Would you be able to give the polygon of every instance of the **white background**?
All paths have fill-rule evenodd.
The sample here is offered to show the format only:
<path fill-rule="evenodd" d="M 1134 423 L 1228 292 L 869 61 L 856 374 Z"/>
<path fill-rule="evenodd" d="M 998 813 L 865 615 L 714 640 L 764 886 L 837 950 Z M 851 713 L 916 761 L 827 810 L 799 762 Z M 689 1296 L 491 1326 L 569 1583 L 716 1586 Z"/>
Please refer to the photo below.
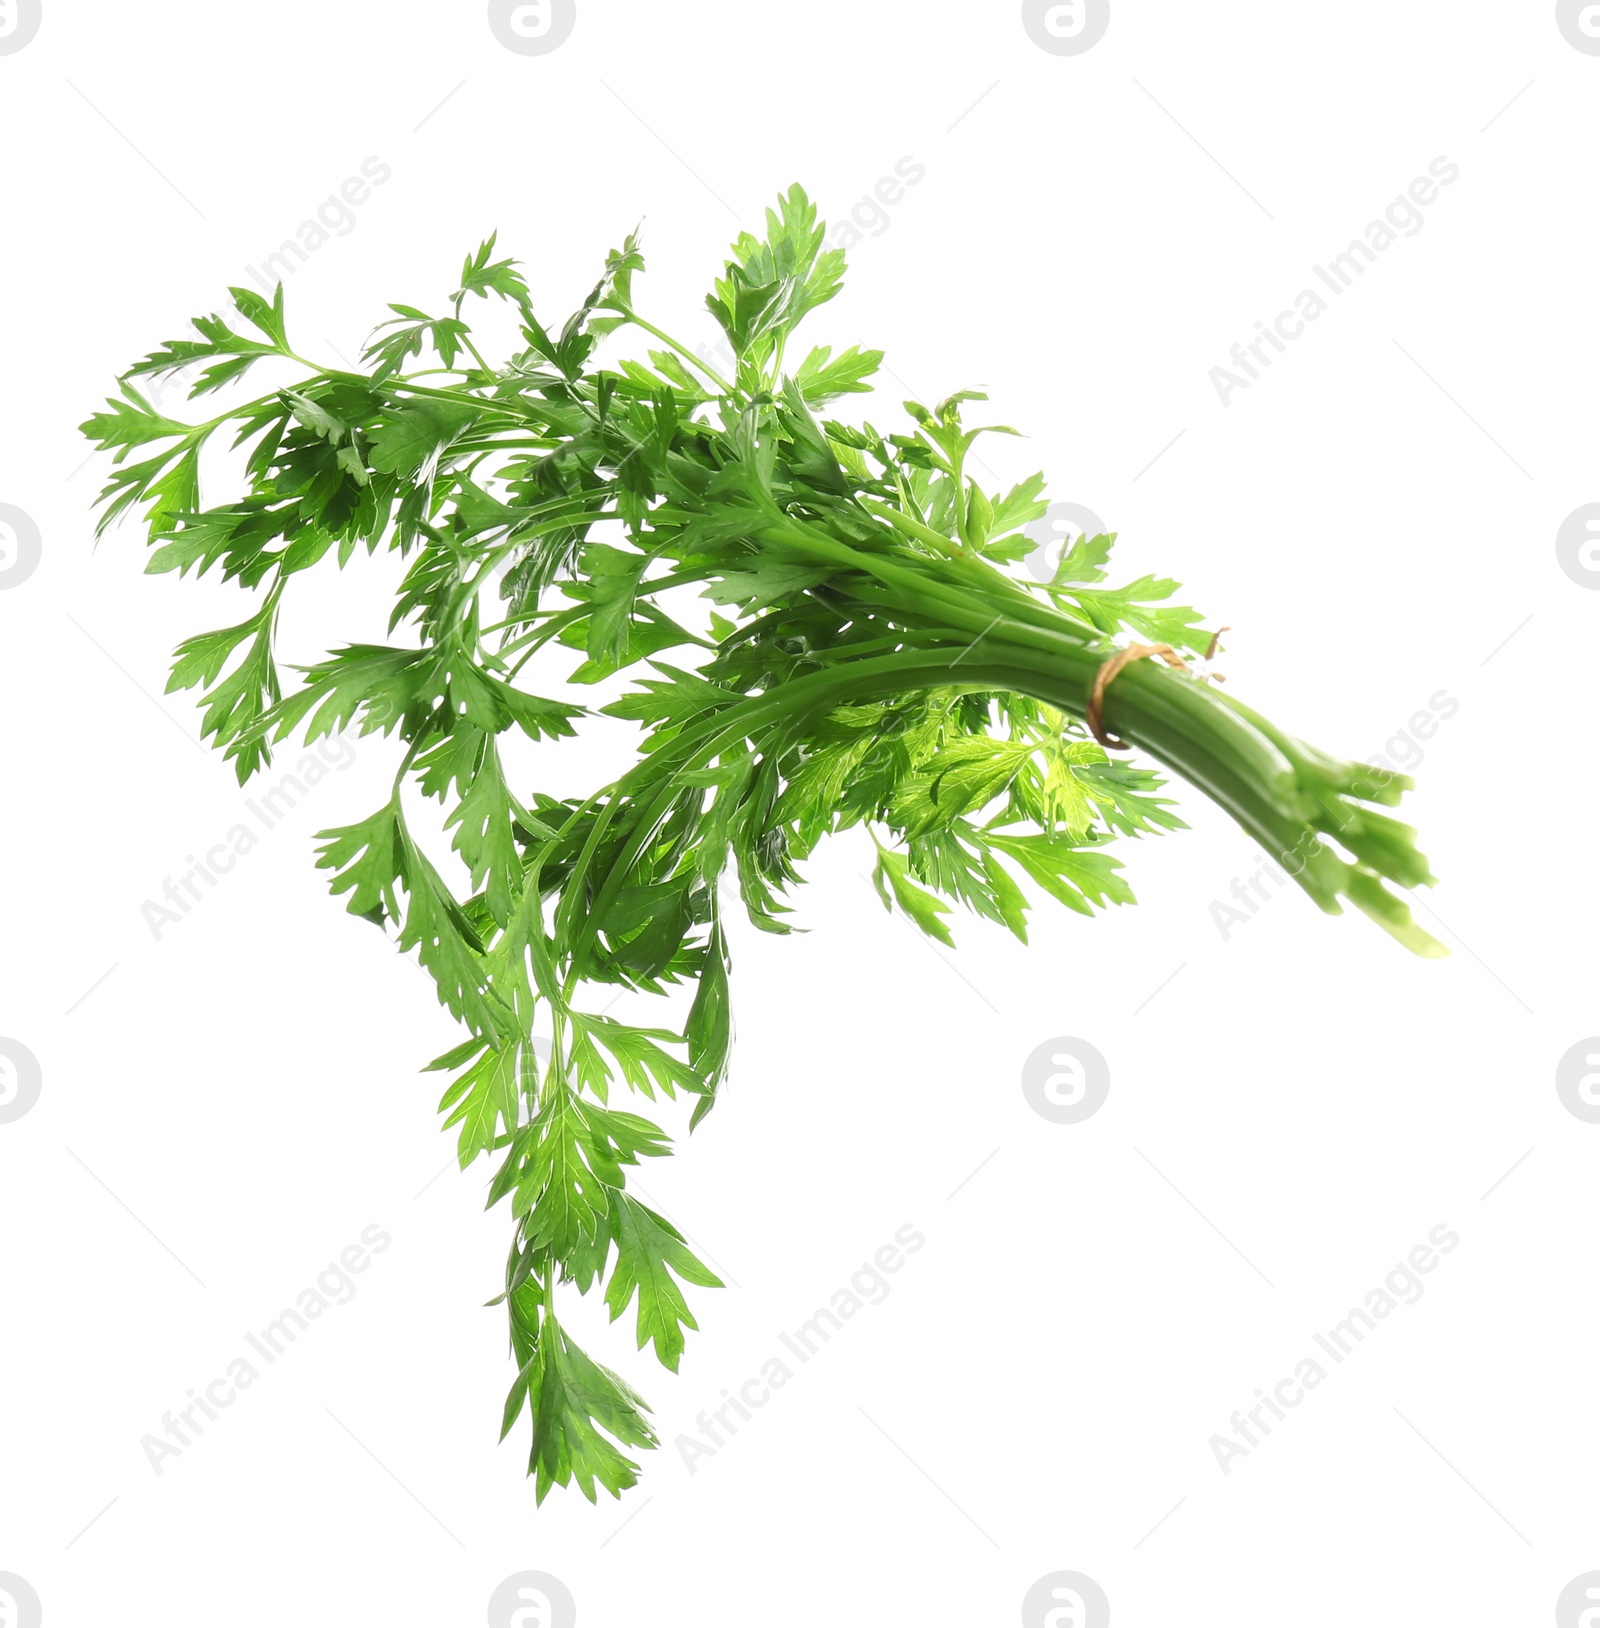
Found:
<path fill-rule="evenodd" d="M 477 5 L 47 3 L 38 38 L 0 63 L 5 252 L 0 258 L 0 497 L 38 522 L 43 564 L 0 597 L 0 1030 L 41 1060 L 42 1100 L 0 1134 L 0 1567 L 31 1582 L 51 1624 L 481 1623 L 491 1590 L 523 1568 L 562 1578 L 584 1624 L 1012 1623 L 1036 1578 L 1066 1568 L 1097 1579 L 1119 1624 L 1545 1623 L 1569 1580 L 1600 1565 L 1593 1186 L 1600 1136 L 1556 1097 L 1557 1059 L 1594 1031 L 1594 595 L 1558 568 L 1555 529 L 1597 491 L 1594 177 L 1600 62 L 1563 40 L 1549 6 L 1116 2 L 1105 40 L 1081 57 L 1038 49 L 1011 5 L 582 1 L 572 38 L 544 58 L 503 49 Z M 978 386 L 1031 437 L 985 454 L 1008 480 L 1035 467 L 1121 532 L 1121 573 L 1171 572 L 1228 638 L 1231 689 L 1310 741 L 1359 758 L 1380 752 L 1440 690 L 1460 707 L 1428 742 L 1409 809 L 1442 884 L 1418 908 L 1453 958 L 1414 961 L 1358 915 L 1334 921 L 1286 893 L 1224 939 L 1210 909 L 1252 865 L 1252 844 L 1185 788 L 1186 832 L 1121 847 L 1141 903 L 1092 922 L 1043 908 L 1029 948 L 975 921 L 941 954 L 878 906 L 857 836 L 825 849 L 796 900 L 802 937 L 736 936 L 737 1072 L 718 1112 L 644 1186 L 730 1280 L 691 1297 L 702 1326 L 674 1379 L 586 1303 L 579 1338 L 646 1392 L 665 1443 L 621 1505 L 557 1491 L 536 1511 L 524 1432 L 495 1445 L 509 1368 L 496 1292 L 510 1218 L 483 1210 L 484 1172 L 451 1169 L 422 1063 L 458 1038 L 424 976 L 326 895 L 311 836 L 382 801 L 393 748 L 369 741 L 158 943 L 140 905 L 245 816 L 228 766 L 200 749 L 191 698 L 161 696 L 175 641 L 247 614 L 239 589 L 146 576 L 134 526 L 91 546 L 95 467 L 74 429 L 130 361 L 207 310 L 374 154 L 393 175 L 287 283 L 292 332 L 313 355 L 352 355 L 388 299 L 437 304 L 487 230 L 524 261 L 540 313 L 561 321 L 626 231 L 647 218 L 642 309 L 695 344 L 713 337 L 700 303 L 731 233 L 797 178 L 837 217 L 909 155 L 927 172 L 853 255 L 847 292 L 813 321 L 816 339 L 888 350 L 884 424 L 902 396 Z M 394 1245 L 191 1449 L 153 1473 L 140 1444 L 373 1222 Z M 673 1445 L 907 1222 L 927 1246 L 747 1427 L 691 1475 Z M 1461 176 L 1259 382 L 1222 405 L 1207 376 L 1442 154 Z M 1461 1245 L 1260 1448 L 1222 1474 L 1209 1443 L 1441 1222 Z M 1085 1037 L 1111 1062 L 1110 1101 L 1083 1125 L 1048 1124 L 1022 1098 L 1022 1061 L 1053 1036 Z M 394 569 L 364 560 L 286 621 L 288 660 L 381 632 Z M 626 756 L 633 727 L 528 752 L 526 781 L 566 795 Z"/>

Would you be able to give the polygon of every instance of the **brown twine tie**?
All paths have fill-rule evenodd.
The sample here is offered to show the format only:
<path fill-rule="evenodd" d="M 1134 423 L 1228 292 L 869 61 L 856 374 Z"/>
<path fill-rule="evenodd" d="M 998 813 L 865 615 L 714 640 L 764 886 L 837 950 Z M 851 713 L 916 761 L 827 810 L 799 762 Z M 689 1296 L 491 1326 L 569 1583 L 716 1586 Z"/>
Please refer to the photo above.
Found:
<path fill-rule="evenodd" d="M 1132 644 L 1117 652 L 1101 665 L 1094 680 L 1085 714 L 1085 722 L 1096 740 L 1104 749 L 1121 751 L 1132 750 L 1130 745 L 1108 734 L 1103 725 L 1102 714 L 1105 694 L 1110 685 L 1129 664 L 1153 656 L 1159 656 L 1168 666 L 1187 673 L 1189 669 L 1186 661 L 1167 643 Z M 1210 641 L 1205 659 L 1209 662 L 1216 654 L 1222 633 L 1230 630 L 1224 627 L 1217 630 Z M 1223 674 L 1214 674 L 1217 681 L 1223 681 Z"/>

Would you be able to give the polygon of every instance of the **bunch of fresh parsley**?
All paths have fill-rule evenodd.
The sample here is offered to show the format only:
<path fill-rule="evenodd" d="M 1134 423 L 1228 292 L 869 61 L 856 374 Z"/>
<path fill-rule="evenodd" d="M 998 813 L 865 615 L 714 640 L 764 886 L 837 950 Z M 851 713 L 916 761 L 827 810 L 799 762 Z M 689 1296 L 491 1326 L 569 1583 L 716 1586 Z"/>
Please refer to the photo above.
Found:
<path fill-rule="evenodd" d="M 636 239 L 611 254 L 595 288 L 559 330 L 539 322 L 525 280 L 490 238 L 465 264 L 445 315 L 396 304 L 355 370 L 313 364 L 291 348 L 282 301 L 234 288 L 232 308 L 139 361 L 84 431 L 115 458 L 103 523 L 143 506 L 158 572 L 213 571 L 260 594 L 245 620 L 180 645 L 168 689 L 201 689 L 204 731 L 246 779 L 297 731 L 309 740 L 351 727 L 396 736 L 403 753 L 388 801 L 359 823 L 324 833 L 320 859 L 349 908 L 415 951 L 470 1038 L 431 1065 L 455 1075 L 441 1102 L 466 1164 L 492 1156 L 491 1202 L 509 1200 L 516 1223 L 503 1291 L 517 1368 L 503 1423 L 531 1414 L 537 1495 L 575 1478 L 590 1498 L 634 1484 L 632 1450 L 656 1445 L 641 1397 L 575 1345 L 557 1317 L 558 1288 L 602 1286 L 613 1319 L 635 1306 L 638 1342 L 675 1371 L 693 1320 L 681 1284 L 719 1285 L 671 1224 L 628 1192 L 626 1168 L 669 1151 L 659 1126 L 612 1104 L 613 1087 L 696 1098 L 690 1128 L 712 1109 L 731 1056 L 729 957 L 719 879 L 731 877 L 755 926 L 786 933 L 784 894 L 821 838 L 860 824 L 871 833 L 882 900 L 947 944 L 950 900 L 1025 936 L 1028 882 L 1080 913 L 1133 899 L 1107 846 L 1114 837 L 1179 827 L 1154 773 L 1114 762 L 1082 723 L 1096 674 L 1130 636 L 1198 657 L 1211 640 L 1165 578 L 1104 587 L 1111 536 L 1082 539 L 1043 586 L 1010 569 L 1035 546 L 1023 528 L 1045 512 L 1042 476 L 990 494 L 969 473 L 968 391 L 908 412 L 898 434 L 823 417 L 834 400 L 867 389 L 881 352 L 788 347 L 803 318 L 838 292 L 844 265 L 798 186 L 768 213 L 765 240 L 743 234 L 707 302 L 737 361 L 727 379 L 635 311 Z M 1411 782 L 1314 751 L 1188 673 L 1140 659 L 1106 691 L 1105 724 L 1213 797 L 1331 913 L 1345 896 L 1415 951 L 1437 950 L 1386 886 L 1431 880 L 1409 828 L 1381 813 Z M 588 797 L 563 799 L 511 784 L 501 752 L 508 730 L 551 741 L 571 734 L 586 708 L 530 693 L 518 678 L 555 645 L 577 653 L 580 685 L 648 664 L 650 673 L 600 712 L 645 729 L 636 763 Z M 273 644 L 282 602 L 299 577 L 364 550 L 394 549 L 409 562 L 389 624 L 404 643 L 348 645 L 301 669 L 287 694 Z M 134 381 L 188 371 L 196 398 L 233 384 L 261 361 L 294 364 L 299 379 L 194 425 L 158 413 Z M 594 1010 L 600 984 L 653 993 L 693 985 L 682 1032 L 625 1024 Z M 209 507 L 200 498 L 201 455 L 225 431 L 248 452 L 243 496 Z M 470 297 L 504 301 L 522 342 L 505 364 L 487 361 L 462 313 Z M 441 803 L 464 887 L 424 853 L 416 793 Z M 644 359 L 594 360 L 601 339 L 630 324 L 660 342 Z M 685 588 L 717 608 L 683 612 Z"/>

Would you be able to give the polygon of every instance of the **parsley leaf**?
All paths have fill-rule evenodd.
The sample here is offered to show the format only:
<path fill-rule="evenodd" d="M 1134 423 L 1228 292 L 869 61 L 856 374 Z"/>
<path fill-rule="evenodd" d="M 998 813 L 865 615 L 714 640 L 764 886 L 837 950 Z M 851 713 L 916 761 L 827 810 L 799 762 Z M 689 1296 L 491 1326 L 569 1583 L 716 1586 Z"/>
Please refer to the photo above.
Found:
<path fill-rule="evenodd" d="M 83 431 L 111 459 L 100 527 L 141 508 L 156 573 L 211 575 L 253 598 L 249 613 L 177 647 L 169 689 L 196 693 L 204 734 L 246 779 L 287 743 L 351 730 L 392 740 L 399 763 L 388 801 L 365 817 L 321 833 L 318 860 L 335 895 L 417 961 L 468 1038 L 431 1065 L 454 1075 L 439 1104 L 463 1168 L 489 1158 L 488 1202 L 507 1205 L 514 1230 L 501 1293 L 516 1368 L 503 1427 L 529 1415 L 537 1499 L 558 1484 L 621 1495 L 656 1438 L 637 1393 L 580 1349 L 555 1315 L 559 1293 L 600 1291 L 614 1321 L 633 1308 L 637 1344 L 676 1372 L 695 1324 L 686 1290 L 719 1286 L 682 1235 L 628 1186 L 638 1164 L 671 1151 L 668 1130 L 620 1105 L 635 1093 L 699 1127 L 734 1070 L 733 967 L 725 914 L 736 898 L 758 930 L 787 934 L 803 862 L 827 837 L 864 826 L 875 848 L 872 884 L 886 908 L 947 947 L 956 906 L 1022 939 L 1040 893 L 1082 916 L 1133 900 L 1111 843 L 1182 827 L 1157 771 L 1112 758 L 1096 736 L 1130 741 L 1219 802 L 1330 913 L 1347 900 L 1417 954 L 1441 953 L 1394 891 L 1432 880 L 1410 830 L 1385 813 L 1410 783 L 1314 750 L 1190 672 L 1133 660 L 1105 691 L 1102 729 L 1089 726 L 1096 678 L 1131 637 L 1199 654 L 1210 641 L 1167 577 L 1109 584 L 1112 535 L 1080 539 L 1043 586 L 1018 569 L 1047 503 L 1043 474 L 988 492 L 969 473 L 979 436 L 1013 430 L 969 424 L 975 391 L 878 412 L 882 427 L 817 418 L 826 404 L 869 392 L 882 352 L 794 341 L 801 324 L 838 294 L 845 265 L 807 193 L 794 185 L 732 249 L 707 301 L 732 356 L 716 366 L 645 317 L 635 295 L 645 263 L 637 234 L 609 253 L 578 309 L 553 319 L 492 233 L 467 255 L 442 303 L 391 305 L 355 368 L 319 365 L 291 345 L 283 295 L 231 289 L 232 306 L 137 361 Z M 311 603 L 325 621 L 329 575 L 391 556 L 389 630 L 279 666 L 284 606 Z M 220 396 L 267 359 L 293 378 L 194 424 L 156 409 L 136 381 L 186 373 L 191 397 Z M 585 795 L 528 782 L 579 729 L 604 743 L 604 781 Z M 544 695 L 523 669 L 571 665 L 574 683 L 614 685 L 597 712 Z M 512 350 L 491 360 L 470 318 L 494 304 L 516 325 Z M 230 490 L 203 501 L 216 436 L 231 437 Z M 636 1022 L 622 1000 L 664 1000 L 665 1023 Z"/>

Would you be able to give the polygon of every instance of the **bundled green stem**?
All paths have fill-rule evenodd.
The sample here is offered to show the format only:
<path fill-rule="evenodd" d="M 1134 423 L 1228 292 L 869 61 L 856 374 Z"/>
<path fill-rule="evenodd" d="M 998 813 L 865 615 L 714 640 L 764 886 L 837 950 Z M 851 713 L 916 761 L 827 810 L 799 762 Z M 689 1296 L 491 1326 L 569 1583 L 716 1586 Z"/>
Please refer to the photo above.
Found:
<path fill-rule="evenodd" d="M 522 275 L 487 242 L 465 264 L 445 316 L 397 304 L 355 370 L 317 367 L 289 347 L 282 300 L 233 289 L 238 319 L 208 316 L 136 365 L 85 431 L 115 457 L 104 523 L 142 504 L 158 571 L 213 571 L 265 595 L 246 620 L 179 646 L 169 689 L 201 689 L 204 732 L 248 779 L 282 742 L 350 729 L 396 735 L 404 748 L 390 799 L 366 820 L 325 833 L 319 861 L 350 908 L 414 950 L 470 1038 L 431 1065 L 454 1075 L 441 1103 L 466 1164 L 491 1157 L 490 1204 L 509 1199 L 516 1223 L 503 1292 L 517 1367 L 504 1428 L 529 1411 L 539 1499 L 556 1483 L 621 1492 L 638 1474 L 629 1450 L 656 1445 L 641 1398 L 573 1343 L 556 1318 L 557 1286 L 601 1287 L 614 1319 L 634 1307 L 637 1339 L 674 1371 L 694 1322 L 681 1286 L 718 1284 L 675 1228 L 628 1192 L 627 1169 L 670 1148 L 656 1123 L 611 1105 L 613 1087 L 696 1099 L 690 1129 L 713 1107 L 733 1042 L 722 881 L 758 928 L 782 933 L 798 865 L 824 836 L 861 824 L 873 834 L 882 900 L 946 943 L 952 902 L 1026 935 L 1027 883 L 1081 913 L 1133 901 L 1110 842 L 1180 825 L 1153 772 L 1112 760 L 1082 725 L 1095 677 L 1122 641 L 1152 639 L 1198 658 L 1211 639 L 1165 578 L 1104 587 L 1113 537 L 1082 538 L 1043 585 L 1014 574 L 1046 509 L 1041 475 L 991 494 L 967 475 L 966 391 L 930 408 L 908 401 L 909 427 L 894 434 L 819 417 L 829 402 L 865 390 L 882 354 L 817 346 L 786 372 L 785 344 L 807 313 L 836 294 L 844 267 L 798 186 L 768 214 L 766 239 L 742 235 L 708 303 L 738 362 L 727 380 L 634 310 L 631 281 L 643 262 L 631 237 L 558 333 L 539 323 Z M 1136 661 L 1108 689 L 1104 722 L 1219 803 L 1330 913 L 1347 898 L 1419 954 L 1438 950 L 1387 886 L 1430 881 L 1409 829 L 1384 814 L 1410 781 L 1318 753 L 1190 673 Z M 524 689 L 522 673 L 560 646 L 582 656 L 571 681 L 593 685 L 648 663 L 649 673 L 599 711 L 647 730 L 637 762 L 582 800 L 514 790 L 501 751 L 507 731 L 558 740 L 590 709 Z M 390 624 L 408 643 L 345 645 L 282 684 L 275 638 L 291 578 L 363 548 L 396 550 L 409 562 Z M 193 426 L 157 411 L 135 381 L 181 375 L 195 397 L 229 386 L 261 361 L 296 367 L 298 380 Z M 693 986 L 682 1029 L 641 1027 L 593 1010 L 597 985 L 653 993 Z M 225 425 L 248 452 L 243 496 L 207 507 L 200 497 L 201 456 Z M 520 336 L 509 363 L 491 367 L 461 314 L 468 297 L 502 301 Z M 438 800 L 465 886 L 449 882 L 412 832 L 418 798 Z M 668 347 L 599 367 L 596 343 L 629 324 Z M 684 589 L 717 607 L 684 625 Z"/>

